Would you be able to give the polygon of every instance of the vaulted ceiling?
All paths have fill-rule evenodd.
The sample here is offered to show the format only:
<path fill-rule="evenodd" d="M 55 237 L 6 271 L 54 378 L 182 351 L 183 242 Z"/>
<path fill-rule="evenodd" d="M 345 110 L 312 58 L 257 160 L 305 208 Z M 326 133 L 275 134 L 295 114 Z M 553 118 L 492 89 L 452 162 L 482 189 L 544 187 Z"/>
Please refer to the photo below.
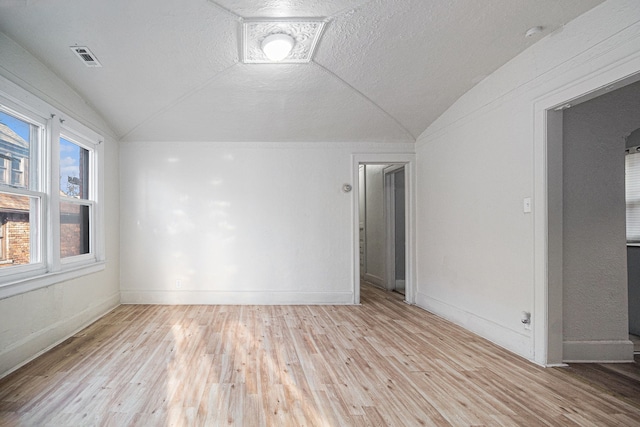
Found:
<path fill-rule="evenodd" d="M 0 30 L 27 50 L 71 86 L 104 118 L 123 141 L 337 141 L 412 142 L 464 92 L 536 41 L 604 0 L 147 0 L 8 0 L 0 2 Z M 310 17 L 325 18 L 327 23 L 312 61 L 306 64 L 243 64 L 240 55 L 242 23 L 249 18 Z M 89 47 L 101 62 L 102 68 L 87 68 L 68 47 L 76 45 Z M 525 37 L 526 30 L 541 25 L 544 31 L 532 37 Z"/>

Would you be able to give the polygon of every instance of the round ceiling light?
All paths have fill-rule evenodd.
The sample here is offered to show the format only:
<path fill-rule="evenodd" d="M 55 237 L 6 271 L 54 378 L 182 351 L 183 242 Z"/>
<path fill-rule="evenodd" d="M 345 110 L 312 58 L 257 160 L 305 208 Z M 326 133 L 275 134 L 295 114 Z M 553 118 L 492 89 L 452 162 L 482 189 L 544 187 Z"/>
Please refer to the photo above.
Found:
<path fill-rule="evenodd" d="M 293 48 L 295 41 L 291 35 L 279 33 L 277 34 L 272 34 L 266 37 L 262 42 L 261 46 L 266 57 L 273 61 L 280 61 L 286 58 L 290 53 Z"/>
<path fill-rule="evenodd" d="M 544 30 L 544 27 L 540 26 L 537 26 L 530 28 L 526 31 L 525 36 L 525 37 L 529 38 L 540 33 Z"/>

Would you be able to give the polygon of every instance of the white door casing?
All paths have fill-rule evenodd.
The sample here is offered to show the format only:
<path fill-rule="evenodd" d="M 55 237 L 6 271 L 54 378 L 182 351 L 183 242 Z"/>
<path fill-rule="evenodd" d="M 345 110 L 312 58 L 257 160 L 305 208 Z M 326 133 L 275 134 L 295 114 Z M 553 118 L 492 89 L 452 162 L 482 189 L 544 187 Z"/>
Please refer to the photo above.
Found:
<path fill-rule="evenodd" d="M 406 288 L 405 299 L 407 303 L 415 304 L 416 280 L 415 259 L 416 253 L 415 230 L 415 214 L 416 210 L 415 201 L 416 178 L 415 169 L 415 154 L 411 153 L 391 154 L 352 154 L 352 164 L 353 182 L 358 182 L 360 166 L 362 164 L 395 164 L 405 168 L 405 210 L 406 214 L 405 233 L 406 237 L 405 244 L 405 254 Z M 353 286 L 354 304 L 360 304 L 360 219 L 359 204 L 360 192 L 359 185 L 355 185 L 352 197 L 352 223 L 353 235 L 352 240 L 354 273 L 353 278 Z"/>

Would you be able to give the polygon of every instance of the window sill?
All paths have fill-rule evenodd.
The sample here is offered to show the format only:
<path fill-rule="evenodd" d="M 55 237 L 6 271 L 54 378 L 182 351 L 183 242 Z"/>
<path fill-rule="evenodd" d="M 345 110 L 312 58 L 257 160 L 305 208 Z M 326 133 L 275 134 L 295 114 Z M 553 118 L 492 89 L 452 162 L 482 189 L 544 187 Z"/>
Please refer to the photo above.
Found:
<path fill-rule="evenodd" d="M 640 247 L 640 242 L 628 242 L 627 245 L 627 247 Z"/>
<path fill-rule="evenodd" d="M 98 272 L 104 270 L 106 265 L 105 261 L 98 261 L 87 265 L 83 265 L 57 272 L 51 273 L 47 273 L 37 276 L 19 280 L 12 282 L 0 285 L 0 300 L 35 290 L 41 288 L 47 287 L 55 284 Z"/>

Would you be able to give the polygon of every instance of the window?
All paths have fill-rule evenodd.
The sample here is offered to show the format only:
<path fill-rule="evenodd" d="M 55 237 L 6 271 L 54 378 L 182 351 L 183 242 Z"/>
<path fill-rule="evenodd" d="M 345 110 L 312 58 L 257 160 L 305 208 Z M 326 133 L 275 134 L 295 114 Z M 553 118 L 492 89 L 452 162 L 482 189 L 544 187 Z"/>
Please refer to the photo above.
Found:
<path fill-rule="evenodd" d="M 640 154 L 639 147 L 634 147 L 627 150 L 625 158 L 625 180 L 626 202 L 626 214 L 627 242 L 632 243 L 640 243 Z"/>
<path fill-rule="evenodd" d="M 6 248 L 0 268 L 5 269 L 13 266 L 35 264 L 41 262 L 41 254 L 38 248 L 41 247 L 38 219 L 42 217 L 42 200 L 45 195 L 41 190 L 40 180 L 38 178 L 37 157 L 41 149 L 44 124 L 4 107 L 0 111 L 0 161 L 2 165 L 0 185 L 0 223 L 3 229 L 3 244 Z"/>
<path fill-rule="evenodd" d="M 90 150 L 81 146 L 79 142 L 72 142 L 69 137 L 62 136 L 60 140 L 60 180 L 60 251 L 62 259 L 91 253 L 91 214 L 94 204 L 90 196 L 94 191 L 90 191 L 92 182 L 90 178 L 91 174 Z"/>
<path fill-rule="evenodd" d="M 13 96 L 0 92 L 0 298 L 50 284 L 103 268 L 104 250 L 100 203 L 101 197 L 100 169 L 101 153 L 100 136 L 73 119 L 63 118 L 63 114 L 47 104 L 20 89 L 5 85 L 0 78 L 0 87 L 13 89 Z M 21 99 L 20 104 L 13 99 Z"/>
<path fill-rule="evenodd" d="M 25 188 L 27 185 L 25 178 L 29 163 L 33 143 L 37 144 L 40 130 L 40 126 L 26 121 L 10 114 L 5 111 L 0 110 L 0 183 L 7 184 L 12 186 Z"/>

